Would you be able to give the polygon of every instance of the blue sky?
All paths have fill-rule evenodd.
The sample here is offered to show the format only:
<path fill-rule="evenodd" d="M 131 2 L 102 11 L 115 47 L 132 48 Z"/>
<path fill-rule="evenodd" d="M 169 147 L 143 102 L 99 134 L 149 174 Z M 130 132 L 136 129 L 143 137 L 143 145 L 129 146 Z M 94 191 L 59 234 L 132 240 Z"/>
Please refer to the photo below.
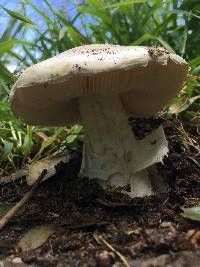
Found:
<path fill-rule="evenodd" d="M 76 2 L 73 0 L 48 0 L 51 5 L 55 5 L 56 9 L 63 9 L 63 5 L 69 16 L 72 15 L 72 17 L 75 13 L 76 12 L 74 4 Z M 18 8 L 21 1 L 22 0 L 0 0 L 0 3 L 5 7 L 12 10 L 16 10 L 17 6 Z M 0 10 L 0 35 L 1 35 L 7 24 L 9 17 L 9 15 L 1 9 Z M 44 11 L 45 11 L 45 13 L 50 15 L 50 13 L 44 1 L 42 0 L 32 0 L 30 1 L 40 9 Z M 28 10 L 27 8 L 27 13 L 26 15 L 30 17 L 39 24 L 42 22 L 42 21 L 39 15 L 31 8 L 29 8 Z M 179 0 L 180 5 L 182 1 L 183 0 Z M 183 20 L 181 21 L 180 19 L 180 25 Z M 39 26 L 42 27 L 42 25 Z M 96 0 L 98 1 L 100 0 Z"/>
<path fill-rule="evenodd" d="M 55 10 L 60 9 L 64 10 L 66 14 L 66 16 L 70 17 L 74 17 L 76 13 L 75 4 L 74 6 L 75 0 L 48 0 L 51 5 L 55 6 Z M 26 16 L 31 18 L 31 20 L 37 24 L 41 32 L 45 27 L 45 25 L 43 25 L 43 20 L 40 16 L 34 9 L 29 6 L 30 7 L 26 9 Z M 10 17 L 5 11 L 0 8 L 0 36 L 4 31 L 7 26 L 8 21 Z M 20 0 L 0 0 L 0 4 L 1 4 L 5 7 L 11 10 L 17 10 L 17 9 L 22 1 Z M 31 2 L 35 5 L 41 10 L 45 12 L 50 18 L 52 15 L 47 6 L 44 0 L 31 0 Z M 35 36 L 36 35 L 35 31 L 29 29 L 27 33 L 26 34 L 25 38 L 27 41 L 31 41 Z M 22 56 L 24 52 L 22 50 L 19 45 L 14 48 L 15 53 L 16 52 Z M 12 71 L 15 67 L 15 63 L 9 66 Z M 184 19 L 180 19 L 178 23 L 183 24 L 184 23 Z M 183 0 L 179 0 L 181 4 L 182 1 Z M 79 30 L 83 31 L 83 28 Z M 78 0 L 76 1 L 80 1 L 82 0 Z M 101 0 L 96 0 L 99 1 Z"/>
<path fill-rule="evenodd" d="M 75 7 L 73 3 L 74 3 L 74 1 L 68 0 L 48 0 L 48 1 L 51 5 L 55 6 L 55 10 L 60 9 L 64 9 L 66 13 L 66 15 L 70 17 L 74 17 L 76 13 Z M 25 15 L 30 18 L 31 18 L 32 21 L 36 23 L 41 31 L 46 27 L 43 23 L 43 19 L 41 17 L 33 8 L 30 7 L 26 9 L 26 13 Z M 8 25 L 8 23 L 10 17 L 5 11 L 0 8 L 0 37 Z M 19 8 L 20 4 L 23 1 L 19 0 L 0 0 L 0 5 L 1 3 L 4 7 L 17 12 L 17 8 Z M 45 12 L 50 18 L 52 15 L 47 6 L 43 0 L 31 0 L 31 2 L 35 5 L 41 10 Z M 35 38 L 36 33 L 29 27 L 29 29 L 26 34 L 25 37 L 26 41 L 30 41 Z M 14 51 L 16 53 L 21 56 L 25 55 L 24 54 L 24 53 L 20 46 L 15 46 Z M 16 66 L 16 62 L 14 62 L 8 66 L 11 71 L 15 70 Z"/>
<path fill-rule="evenodd" d="M 57 10 L 58 9 L 63 9 L 63 6 L 69 16 L 72 16 L 76 13 L 75 8 L 73 2 L 75 1 L 65 0 L 48 0 L 51 5 L 55 5 Z M 0 0 L 0 3 L 5 7 L 11 10 L 16 10 L 19 6 L 22 1 L 20 0 Z M 10 17 L 9 16 L 6 12 L 1 9 L 0 10 L 0 36 L 5 29 L 7 25 L 7 23 Z M 35 22 L 42 28 L 42 20 L 35 10 L 29 7 L 27 10 L 26 16 L 29 17 Z M 52 15 L 49 11 L 47 6 L 43 0 L 31 0 L 31 2 L 50 16 Z M 31 35 L 30 38 L 31 40 Z"/>

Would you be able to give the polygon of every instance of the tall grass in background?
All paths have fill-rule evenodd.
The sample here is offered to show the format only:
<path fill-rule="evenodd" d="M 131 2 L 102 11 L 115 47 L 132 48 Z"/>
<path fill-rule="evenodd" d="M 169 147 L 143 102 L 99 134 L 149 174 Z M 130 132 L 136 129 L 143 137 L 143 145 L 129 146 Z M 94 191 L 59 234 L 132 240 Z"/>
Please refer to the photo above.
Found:
<path fill-rule="evenodd" d="M 182 56 L 188 61 L 191 68 L 187 83 L 181 95 L 172 101 L 172 106 L 168 109 L 172 113 L 179 113 L 182 119 L 198 120 L 200 107 L 199 97 L 200 53 L 200 0 L 169 0 L 165 1 L 157 0 L 148 1 L 142 0 L 128 0 L 124 1 L 104 0 L 63 1 L 63 6 L 60 10 L 55 5 L 51 5 L 47 0 L 43 0 L 46 9 L 40 9 L 29 0 L 22 0 L 16 10 L 10 10 L 0 5 L 0 12 L 10 17 L 7 27 L 0 37 L 0 164 L 8 164 L 12 168 L 20 167 L 28 160 L 38 159 L 46 155 L 63 151 L 67 147 L 78 147 L 82 138 L 82 128 L 78 126 L 57 129 L 47 128 L 42 129 L 25 125 L 14 117 L 10 111 L 8 96 L 9 91 L 16 78 L 24 68 L 53 56 L 67 49 L 80 45 L 94 43 L 108 43 L 124 45 L 160 45 Z M 14 74 L 10 72 L 8 68 L 9 64 L 16 64 L 16 69 Z M 37 22 L 31 14 L 37 14 Z M 73 7 L 73 16 L 68 9 Z"/>

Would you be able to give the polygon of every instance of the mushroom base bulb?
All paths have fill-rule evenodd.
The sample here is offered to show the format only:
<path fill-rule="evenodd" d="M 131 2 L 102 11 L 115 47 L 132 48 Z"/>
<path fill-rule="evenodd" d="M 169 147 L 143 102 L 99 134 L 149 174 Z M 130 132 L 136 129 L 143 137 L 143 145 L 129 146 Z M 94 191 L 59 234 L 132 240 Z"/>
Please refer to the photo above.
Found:
<path fill-rule="evenodd" d="M 141 197 L 151 195 L 153 194 L 152 186 L 155 182 L 155 175 L 151 176 L 150 166 L 157 162 L 162 162 L 163 157 L 168 153 L 168 148 L 166 139 L 162 127 L 160 127 L 141 140 L 136 140 L 128 121 L 128 118 L 124 110 L 119 96 L 105 97 L 93 96 L 87 97 L 79 97 L 79 106 L 82 122 L 85 128 L 85 138 L 83 152 L 83 158 L 80 173 L 80 177 L 98 178 L 103 186 L 123 187 L 130 184 L 130 192 L 126 192 L 132 197 Z M 163 181 L 159 177 L 156 181 L 158 188 L 163 188 Z"/>

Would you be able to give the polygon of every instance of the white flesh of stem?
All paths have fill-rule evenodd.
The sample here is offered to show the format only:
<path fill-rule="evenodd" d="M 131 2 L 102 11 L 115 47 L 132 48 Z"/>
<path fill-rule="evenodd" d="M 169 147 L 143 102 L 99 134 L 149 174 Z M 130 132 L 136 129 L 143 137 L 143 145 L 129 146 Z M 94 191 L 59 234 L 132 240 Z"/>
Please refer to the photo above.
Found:
<path fill-rule="evenodd" d="M 146 168 L 152 165 L 156 162 L 161 162 L 164 156 L 168 153 L 167 142 L 162 127 L 157 129 L 145 138 L 137 141 L 129 125 L 128 118 L 123 109 L 119 96 L 103 97 L 92 96 L 90 97 L 79 97 L 79 105 L 82 122 L 85 128 L 85 137 L 83 153 L 83 157 L 80 175 L 82 177 L 96 178 L 102 180 L 108 185 L 120 187 L 130 184 L 131 190 L 130 197 L 140 197 L 150 195 L 153 193 L 150 179 Z"/>

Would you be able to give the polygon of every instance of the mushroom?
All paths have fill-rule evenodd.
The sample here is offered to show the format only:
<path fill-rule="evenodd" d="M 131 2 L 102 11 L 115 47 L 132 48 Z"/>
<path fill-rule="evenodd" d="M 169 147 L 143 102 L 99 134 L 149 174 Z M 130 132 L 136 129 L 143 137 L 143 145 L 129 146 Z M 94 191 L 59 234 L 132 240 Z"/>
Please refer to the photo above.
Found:
<path fill-rule="evenodd" d="M 185 60 L 161 47 L 124 46 L 105 44 L 93 44 L 73 48 L 54 57 L 32 66 L 25 70 L 14 85 L 10 94 L 12 109 L 15 115 L 31 125 L 50 126 L 62 126 L 71 123 L 80 122 L 84 125 L 85 135 L 82 164 L 80 172 L 80 177 L 96 178 L 102 181 L 102 185 L 123 186 L 130 184 L 131 190 L 130 197 L 139 197 L 153 194 L 152 184 L 147 168 L 161 161 L 168 152 L 167 143 L 162 127 L 160 127 L 142 140 L 136 140 L 128 121 L 128 116 L 141 117 L 152 116 L 164 106 L 173 96 L 177 95 L 185 82 L 188 66 Z"/>

